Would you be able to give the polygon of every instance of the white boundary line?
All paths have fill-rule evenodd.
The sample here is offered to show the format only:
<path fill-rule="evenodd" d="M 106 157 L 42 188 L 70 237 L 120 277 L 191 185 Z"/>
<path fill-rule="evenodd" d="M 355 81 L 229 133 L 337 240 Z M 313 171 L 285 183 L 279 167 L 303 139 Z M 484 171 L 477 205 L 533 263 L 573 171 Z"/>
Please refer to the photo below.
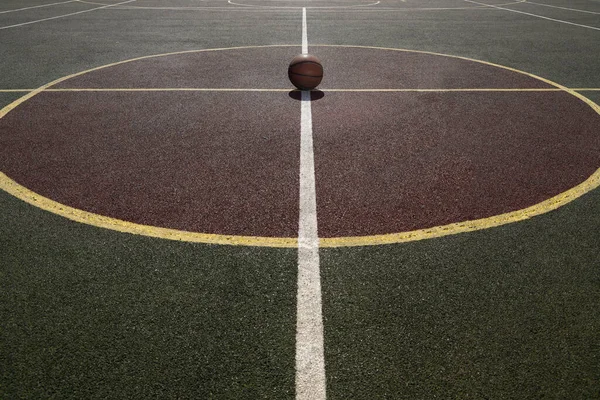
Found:
<path fill-rule="evenodd" d="M 244 12 L 273 12 L 271 13 L 280 12 L 296 12 L 298 8 L 283 9 L 279 10 L 266 8 L 244 7 L 234 6 L 202 6 L 180 7 L 158 7 L 136 6 L 125 6 L 115 7 L 115 10 L 134 11 L 148 11 L 157 10 L 180 11 L 221 11 Z M 103 5 L 105 4 L 83 0 L 76 0 L 77 2 L 95 5 Z"/>
<path fill-rule="evenodd" d="M 289 7 L 261 6 L 240 5 L 233 7 L 211 6 L 171 7 L 126 6 L 114 8 L 120 10 L 174 10 L 217 11 L 233 11 L 240 12 L 244 11 L 251 12 L 294 12 L 302 7 Z M 413 11 L 435 11 L 458 10 L 495 10 L 487 5 L 483 6 L 467 7 L 458 7 L 446 8 L 442 7 L 434 8 L 412 8 L 404 7 L 400 8 L 380 7 L 371 7 L 375 4 L 370 4 L 369 8 L 364 5 L 342 6 L 329 6 L 303 7 L 309 9 L 318 9 L 323 12 L 364 12 Z M 105 5 L 107 4 L 95 2 L 87 0 L 74 0 L 81 3 L 97 5 Z M 504 6 L 522 3 L 527 0 L 518 0 L 507 3 L 498 4 L 498 6 Z M 234 5 L 232 2 L 228 4 Z"/>
<path fill-rule="evenodd" d="M 322 313 L 319 249 L 316 202 L 316 193 L 312 128 L 311 97 L 310 91 L 304 90 L 301 94 L 301 133 L 300 156 L 300 189 L 299 212 L 298 253 L 297 314 L 296 341 L 296 375 L 295 379 L 296 395 L 296 400 L 326 400 L 326 387 L 324 353 L 324 333 Z M 308 48 L 306 14 L 306 8 L 303 8 L 302 37 L 302 53 L 308 53 Z"/>
<path fill-rule="evenodd" d="M 525 3 L 530 4 L 560 9 L 578 12 L 585 13 L 600 15 L 600 12 L 596 12 L 584 10 L 570 8 L 564 7 L 556 6 L 540 3 L 533 2 L 526 0 Z"/>
<path fill-rule="evenodd" d="M 512 12 L 526 15 L 551 21 L 562 23 L 594 30 L 600 31 L 600 27 L 594 27 L 562 20 L 546 17 L 539 15 L 525 12 L 506 8 L 492 5 L 489 5 L 475 1 L 469 0 L 464 0 L 464 1 L 475 4 L 491 7 L 497 9 L 508 11 Z"/>
<path fill-rule="evenodd" d="M 307 27 L 306 8 L 303 8 L 303 12 L 302 14 L 303 18 L 302 23 L 302 53 L 304 54 L 308 54 L 308 44 Z"/>
<path fill-rule="evenodd" d="M 228 0 L 228 4 L 238 6 L 259 8 L 280 9 L 298 9 L 302 8 L 303 10 L 307 8 L 314 9 L 352 9 L 362 7 L 367 7 L 374 6 L 380 4 L 380 0 L 375 2 L 366 4 L 356 4 L 345 6 L 311 6 L 307 7 L 291 6 L 269 6 L 248 4 L 233 2 L 232 0 Z"/>
<path fill-rule="evenodd" d="M 6 29 L 23 26 L 40 22 L 57 19 L 89 12 L 96 10 L 102 9 L 119 5 L 129 3 L 136 1 L 137 0 L 129 0 L 122 2 L 104 6 L 81 11 L 67 14 L 42 19 L 8 26 L 0 27 L 0 30 Z"/>
<path fill-rule="evenodd" d="M 495 10 L 487 5 L 483 6 L 461 7 L 431 7 L 427 8 L 407 7 L 393 8 L 388 6 L 386 7 L 364 7 L 360 8 L 354 7 L 353 8 L 349 7 L 344 9 L 322 8 L 320 12 L 337 12 L 341 13 L 354 12 L 408 12 L 431 11 L 481 11 L 488 10 L 486 11 Z M 520 0 L 507 3 L 499 4 L 499 6 L 503 6 L 523 3 L 527 0 Z M 306 7 L 310 9 L 317 7 Z"/>
<path fill-rule="evenodd" d="M 16 12 L 21 11 L 38 8 L 48 7 L 50 6 L 63 4 L 75 2 L 78 0 L 68 0 L 68 1 L 46 4 L 36 6 L 26 7 L 18 9 L 8 10 L 4 11 L 0 11 L 0 15 L 1 14 Z"/>

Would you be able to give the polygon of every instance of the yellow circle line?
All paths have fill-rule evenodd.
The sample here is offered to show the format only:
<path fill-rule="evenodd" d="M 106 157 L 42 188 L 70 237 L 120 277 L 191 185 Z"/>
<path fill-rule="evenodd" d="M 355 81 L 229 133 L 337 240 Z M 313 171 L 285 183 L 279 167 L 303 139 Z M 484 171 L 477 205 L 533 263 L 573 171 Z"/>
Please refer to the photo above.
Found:
<path fill-rule="evenodd" d="M 61 204 L 38 194 L 17 183 L 0 171 L 0 188 L 14 196 L 34 206 L 77 222 L 122 232 L 166 239 L 181 241 L 217 244 L 277 247 L 297 247 L 297 238 L 262 237 L 198 233 L 133 223 L 92 213 Z"/>
<path fill-rule="evenodd" d="M 580 197 L 586 193 L 600 186 L 600 169 L 597 169 L 588 179 L 576 186 L 551 198 L 526 208 L 490 217 L 429 228 L 399 233 L 350 237 L 320 238 L 320 247 L 332 247 L 378 245 L 414 241 L 485 229 L 520 221 L 552 211 Z M 517 69 L 479 60 L 464 57 L 424 51 L 398 49 L 370 46 L 328 45 L 313 45 L 311 46 L 330 47 L 365 48 L 392 51 L 400 51 L 443 56 L 475 62 L 499 68 L 526 75 L 551 85 L 576 97 L 588 105 L 600 115 L 600 106 L 574 90 L 544 78 Z"/>
<path fill-rule="evenodd" d="M 95 226 L 123 232 L 173 240 L 218 244 L 277 247 L 297 247 L 297 238 L 265 237 L 211 234 L 184 231 L 134 223 L 104 216 L 70 207 L 40 195 L 26 188 L 10 178 L 0 171 L 0 188 L 18 198 L 34 206 L 75 221 Z M 38 88 L 21 97 L 0 110 L 0 118 L 2 118 L 12 110 L 24 102 L 51 87 L 72 78 L 106 68 L 118 65 L 150 58 L 161 57 L 190 53 L 258 48 L 281 47 L 302 47 L 298 45 L 264 45 L 260 46 L 250 46 L 180 51 L 134 58 L 97 67 L 60 78 Z"/>
<path fill-rule="evenodd" d="M 299 45 L 259 45 L 255 46 L 243 46 L 224 48 L 219 48 L 195 50 L 190 50 L 157 54 L 155 55 L 143 56 L 121 61 L 104 65 L 76 73 L 57 79 L 38 88 L 32 91 L 0 110 L 0 118 L 4 117 L 9 112 L 16 107 L 26 101 L 43 91 L 57 84 L 75 77 L 103 69 L 127 63 L 151 58 L 164 57 L 182 54 L 204 52 L 218 51 L 235 50 L 259 48 L 284 47 L 302 47 Z"/>
<path fill-rule="evenodd" d="M 67 206 L 37 194 L 16 182 L 0 171 L 0 188 L 20 199 L 32 205 L 75 221 L 95 226 L 123 232 L 173 240 L 218 244 L 275 247 L 297 247 L 298 243 L 297 238 L 245 236 L 198 233 L 138 224 L 88 212 Z M 558 195 L 529 207 L 515 211 L 485 218 L 406 232 L 376 235 L 346 237 L 320 238 L 319 243 L 320 247 L 362 246 L 397 243 L 433 238 L 494 227 L 530 218 L 556 209 L 572 201 L 586 193 L 600 186 L 600 168 L 582 183 Z M 243 49 L 278 47 L 301 47 L 297 45 L 267 45 L 181 51 L 140 57 L 104 65 L 58 79 L 28 93 L 0 110 L 0 119 L 19 105 L 45 90 L 59 83 L 78 76 L 105 68 L 144 59 L 189 53 Z M 357 48 L 407 52 L 433 55 L 465 60 L 504 69 L 532 77 L 573 95 L 588 105 L 600 115 L 600 106 L 574 90 L 535 75 L 509 67 L 464 57 L 424 51 L 368 46 L 330 45 L 311 45 L 315 47 Z"/>

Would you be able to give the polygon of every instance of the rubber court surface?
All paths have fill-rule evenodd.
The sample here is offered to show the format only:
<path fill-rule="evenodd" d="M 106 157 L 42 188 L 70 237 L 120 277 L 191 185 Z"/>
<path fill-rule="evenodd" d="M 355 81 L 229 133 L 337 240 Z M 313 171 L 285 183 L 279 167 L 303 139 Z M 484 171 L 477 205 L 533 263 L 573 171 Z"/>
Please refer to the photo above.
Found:
<path fill-rule="evenodd" d="M 290 0 L 112 0 L 90 1 L 7 0 L 0 3 L 0 46 L 3 72 L 0 76 L 0 364 L 0 398 L 429 399 L 596 398 L 600 393 L 600 112 L 600 2 L 595 0 L 483 1 L 451 0 L 312 1 Z M 320 58 L 325 70 L 322 84 L 312 92 L 295 90 L 286 78 L 288 61 L 306 50 Z"/>

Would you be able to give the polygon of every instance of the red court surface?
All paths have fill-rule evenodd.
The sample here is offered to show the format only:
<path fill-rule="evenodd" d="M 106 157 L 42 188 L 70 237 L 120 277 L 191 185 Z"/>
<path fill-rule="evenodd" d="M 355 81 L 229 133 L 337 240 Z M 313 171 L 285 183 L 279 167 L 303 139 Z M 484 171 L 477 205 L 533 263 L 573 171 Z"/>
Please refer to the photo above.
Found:
<path fill-rule="evenodd" d="M 584 103 L 564 92 L 490 92 L 452 93 L 328 93 L 323 99 L 313 103 L 313 121 L 315 125 L 315 157 L 319 222 L 321 237 L 355 236 L 401 232 L 488 217 L 528 207 L 565 191 L 582 182 L 600 166 L 600 138 L 597 134 L 599 115 Z M 566 119 L 561 111 L 572 116 Z"/>
<path fill-rule="evenodd" d="M 289 188 L 298 187 L 299 137 L 293 133 L 299 124 L 296 102 L 285 93 L 181 93 L 62 92 L 39 94 L 2 119 L 2 129 L 9 129 L 16 134 L 6 136 L 3 145 L 12 150 L 3 154 L 3 171 L 9 176 L 39 194 L 79 209 L 136 223 L 199 232 L 227 234 L 271 236 L 292 236 L 296 235 L 298 192 Z M 249 118 L 249 103 L 256 118 Z"/>
<path fill-rule="evenodd" d="M 136 60 L 93 71 L 62 82 L 41 93 L 22 104 L 0 120 L 0 129 L 12 132 L 3 136 L 2 170 L 15 181 L 41 195 L 71 207 L 135 223 L 203 233 L 291 238 L 297 235 L 300 105 L 286 78 L 286 63 L 301 50 L 295 45 L 181 53 Z M 367 48 L 315 46 L 312 50 L 325 64 L 324 93 L 313 93 L 312 105 L 318 213 L 320 238 L 395 233 L 484 218 L 529 207 L 580 184 L 600 166 L 599 115 L 580 99 L 546 82 L 518 72 L 463 59 L 424 53 Z M 341 90 L 374 90 L 370 92 L 337 92 Z M 107 91 L 82 91 L 78 89 L 102 89 Z M 275 89 L 260 93 L 253 89 Z"/>

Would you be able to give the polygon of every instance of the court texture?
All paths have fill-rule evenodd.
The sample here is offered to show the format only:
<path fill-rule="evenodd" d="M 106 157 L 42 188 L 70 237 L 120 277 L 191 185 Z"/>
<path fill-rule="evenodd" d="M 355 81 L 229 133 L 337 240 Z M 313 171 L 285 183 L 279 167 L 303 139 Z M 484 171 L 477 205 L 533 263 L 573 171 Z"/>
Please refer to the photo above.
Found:
<path fill-rule="evenodd" d="M 0 399 L 8 399 L 510 399 L 593 399 L 600 394 L 600 0 L 0 0 Z M 287 63 L 301 52 L 316 55 L 324 65 L 323 83 L 313 91 L 296 91 L 287 79 Z"/>

